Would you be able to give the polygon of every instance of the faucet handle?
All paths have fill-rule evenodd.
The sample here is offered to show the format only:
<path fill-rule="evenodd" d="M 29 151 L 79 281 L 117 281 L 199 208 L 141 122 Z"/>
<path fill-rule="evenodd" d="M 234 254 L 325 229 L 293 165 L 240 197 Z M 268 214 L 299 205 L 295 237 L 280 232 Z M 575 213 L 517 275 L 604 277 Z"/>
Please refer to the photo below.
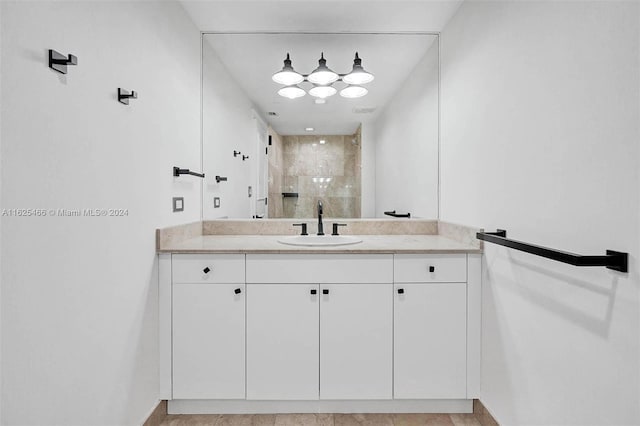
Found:
<path fill-rule="evenodd" d="M 300 226 L 301 228 L 301 234 L 299 235 L 308 235 L 307 230 L 307 224 L 305 223 L 295 223 L 297 224 L 293 224 L 293 226 Z"/>
<path fill-rule="evenodd" d="M 335 223 L 333 223 L 333 230 L 332 235 L 336 236 L 339 235 L 338 231 L 338 227 L 341 226 L 347 226 L 347 224 Z"/>

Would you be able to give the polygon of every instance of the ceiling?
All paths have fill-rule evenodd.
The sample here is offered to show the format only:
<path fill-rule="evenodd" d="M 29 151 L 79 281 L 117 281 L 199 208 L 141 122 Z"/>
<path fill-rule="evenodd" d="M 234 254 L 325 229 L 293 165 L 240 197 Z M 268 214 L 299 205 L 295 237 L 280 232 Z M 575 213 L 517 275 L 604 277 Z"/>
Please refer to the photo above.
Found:
<path fill-rule="evenodd" d="M 214 50 L 226 68 L 254 104 L 259 112 L 278 133 L 285 135 L 314 134 L 353 134 L 361 123 L 375 118 L 399 88 L 436 39 L 434 35 L 383 34 L 208 34 L 204 38 Z M 271 80 L 272 74 L 282 68 L 284 57 L 290 52 L 293 68 L 306 75 L 317 66 L 320 52 L 324 52 L 327 65 L 339 74 L 344 74 L 351 70 L 356 50 L 365 69 L 374 74 L 375 80 L 365 85 L 370 90 L 366 96 L 355 99 L 346 99 L 337 94 L 327 99 L 325 104 L 314 104 L 314 98 L 308 95 L 294 100 L 281 97 L 276 93 L 281 86 Z M 312 86 L 308 83 L 300 83 L 305 90 Z M 334 84 L 339 89 L 345 86 L 342 82 Z M 305 127 L 313 127 L 314 131 L 306 132 Z M 277 116 L 270 116 L 268 112 L 275 112 Z"/>
<path fill-rule="evenodd" d="M 234 31 L 316 31 L 320 32 L 409 31 L 440 32 L 455 13 L 463 0 L 415 0 L 411 1 L 397 0 L 380 1 L 354 0 L 344 0 L 340 1 L 322 0 L 275 1 L 271 0 L 255 1 L 236 0 L 230 1 L 202 0 L 180 0 L 181 4 L 201 31 L 229 32 Z"/>

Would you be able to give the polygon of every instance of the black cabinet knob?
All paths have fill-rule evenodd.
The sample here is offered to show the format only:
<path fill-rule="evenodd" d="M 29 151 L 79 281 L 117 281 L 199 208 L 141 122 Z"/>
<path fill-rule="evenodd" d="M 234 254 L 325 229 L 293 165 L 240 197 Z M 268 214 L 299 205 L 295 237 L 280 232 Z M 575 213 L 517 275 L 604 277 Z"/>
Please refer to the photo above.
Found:
<path fill-rule="evenodd" d="M 235 295 L 236 294 L 240 294 L 242 292 L 241 288 L 238 288 L 234 290 Z"/>
<path fill-rule="evenodd" d="M 311 295 L 315 295 L 317 294 L 317 290 L 315 289 L 311 289 L 310 292 Z"/>
<path fill-rule="evenodd" d="M 323 289 L 322 292 L 323 295 L 327 295 L 329 294 L 329 290 L 327 289 Z"/>
<path fill-rule="evenodd" d="M 435 271 L 435 267 L 433 266 L 429 266 L 429 272 L 433 272 Z"/>
<path fill-rule="evenodd" d="M 207 274 L 212 270 L 208 267 L 205 267 L 203 270 L 204 273 Z"/>
<path fill-rule="evenodd" d="M 403 288 L 399 288 L 398 290 L 397 288 L 397 293 L 400 294 L 404 294 L 404 290 Z"/>

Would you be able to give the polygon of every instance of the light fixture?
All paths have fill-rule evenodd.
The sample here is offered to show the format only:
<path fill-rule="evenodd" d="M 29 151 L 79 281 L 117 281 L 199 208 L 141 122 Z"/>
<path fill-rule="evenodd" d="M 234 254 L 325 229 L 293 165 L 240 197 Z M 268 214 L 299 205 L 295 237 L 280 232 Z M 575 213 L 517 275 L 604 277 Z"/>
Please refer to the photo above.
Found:
<path fill-rule="evenodd" d="M 296 85 L 291 85 L 281 88 L 278 92 L 279 95 L 290 99 L 295 99 L 300 97 L 305 96 L 306 92 L 303 89 Z"/>
<path fill-rule="evenodd" d="M 326 99 L 322 98 L 318 98 L 314 100 L 315 104 L 326 104 Z"/>
<path fill-rule="evenodd" d="M 306 126 L 305 131 L 311 132 L 315 130 L 313 127 L 307 127 Z"/>
<path fill-rule="evenodd" d="M 297 72 L 292 67 L 289 52 L 284 61 L 284 66 L 282 70 L 277 72 L 272 76 L 272 80 L 277 83 L 285 85 L 278 92 L 279 95 L 292 99 L 302 97 L 306 93 L 314 97 L 316 105 L 326 103 L 325 99 L 336 94 L 339 90 L 334 86 L 334 82 L 341 81 L 347 85 L 340 92 L 341 96 L 347 98 L 357 98 L 367 94 L 368 90 L 360 85 L 373 81 L 374 76 L 362 68 L 362 60 L 356 51 L 352 71 L 347 74 L 338 74 L 327 67 L 323 52 L 322 51 L 318 66 L 310 75 L 304 75 Z M 304 82 L 308 82 L 314 85 L 306 92 L 304 88 L 297 85 Z"/>
<path fill-rule="evenodd" d="M 323 99 L 334 95 L 337 93 L 337 89 L 332 86 L 326 86 L 316 85 L 308 91 L 309 95 L 319 98 Z"/>
<path fill-rule="evenodd" d="M 368 90 L 364 87 L 356 85 L 350 85 L 340 91 L 340 95 L 345 98 L 358 98 L 364 96 L 368 93 Z"/>
<path fill-rule="evenodd" d="M 326 140 L 322 139 L 320 140 L 319 141 L 320 144 L 325 144 L 326 142 Z"/>
<path fill-rule="evenodd" d="M 370 82 L 375 78 L 372 74 L 364 70 L 361 64 L 362 61 L 359 57 L 358 52 L 356 52 L 352 71 L 348 75 L 343 76 L 342 80 L 346 83 L 352 85 L 356 85 L 365 84 Z"/>
<path fill-rule="evenodd" d="M 284 66 L 282 70 L 273 74 L 272 79 L 274 82 L 288 86 L 293 85 L 300 83 L 304 80 L 304 76 L 296 72 L 292 67 L 289 53 L 288 52 L 286 58 L 284 61 Z"/>
<path fill-rule="evenodd" d="M 319 61 L 319 65 L 307 78 L 307 80 L 315 84 L 322 85 L 327 85 L 336 81 L 340 76 L 326 66 L 326 60 L 325 60 L 322 51 Z"/>

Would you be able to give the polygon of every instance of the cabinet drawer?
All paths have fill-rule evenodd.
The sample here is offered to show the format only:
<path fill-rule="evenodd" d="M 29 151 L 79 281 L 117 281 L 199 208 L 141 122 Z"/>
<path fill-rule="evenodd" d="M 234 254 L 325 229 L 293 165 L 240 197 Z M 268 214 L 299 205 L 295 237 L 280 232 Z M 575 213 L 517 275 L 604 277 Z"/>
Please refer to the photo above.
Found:
<path fill-rule="evenodd" d="M 187 283 L 244 283 L 245 279 L 245 256 L 242 254 L 222 254 L 218 255 L 204 254 L 176 254 L 172 256 L 172 280 L 174 284 Z"/>
<path fill-rule="evenodd" d="M 247 255 L 247 283 L 366 283 L 372 284 L 379 283 L 391 283 L 393 279 L 393 257 L 389 254 L 261 254 Z"/>
<path fill-rule="evenodd" d="M 395 255 L 394 260 L 394 281 L 407 283 L 416 282 L 467 282 L 467 276 L 466 254 L 423 255 L 417 254 L 415 255 Z"/>

